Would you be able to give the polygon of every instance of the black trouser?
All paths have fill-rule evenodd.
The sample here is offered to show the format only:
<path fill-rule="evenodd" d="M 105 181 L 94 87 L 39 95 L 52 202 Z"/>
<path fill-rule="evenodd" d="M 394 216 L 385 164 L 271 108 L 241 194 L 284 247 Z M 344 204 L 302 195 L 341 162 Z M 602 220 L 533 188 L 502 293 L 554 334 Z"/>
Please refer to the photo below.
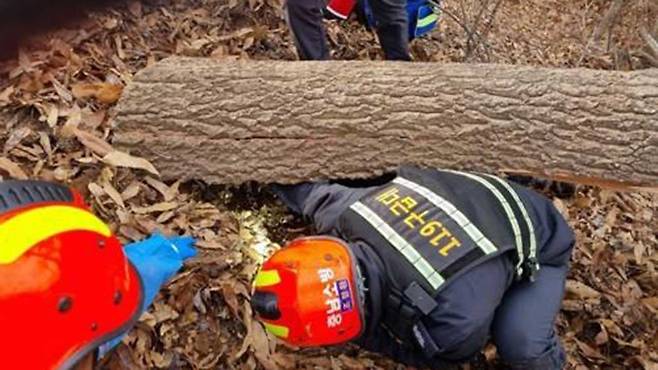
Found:
<path fill-rule="evenodd" d="M 322 11 L 326 4 L 326 0 L 286 0 L 285 7 L 286 18 L 295 40 L 300 59 L 305 60 L 326 60 L 330 58 L 323 21 Z M 378 25 L 377 32 L 387 60 L 410 60 L 409 51 L 407 16 L 405 6 L 407 0 L 370 0 L 370 4 Z"/>

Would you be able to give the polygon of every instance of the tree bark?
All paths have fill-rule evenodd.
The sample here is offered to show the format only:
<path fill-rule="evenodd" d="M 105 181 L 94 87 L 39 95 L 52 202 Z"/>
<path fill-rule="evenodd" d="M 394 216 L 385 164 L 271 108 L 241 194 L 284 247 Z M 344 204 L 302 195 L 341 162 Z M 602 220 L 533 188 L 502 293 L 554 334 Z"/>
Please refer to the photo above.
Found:
<path fill-rule="evenodd" d="M 496 172 L 502 170 L 535 174 L 573 176 L 644 185 L 658 185 L 658 70 L 619 72 L 535 68 L 526 66 L 376 62 L 231 62 L 189 58 L 169 58 L 137 74 L 116 108 L 114 146 L 150 159 L 167 179 L 201 179 L 213 183 L 241 183 L 249 180 L 286 183 L 324 178 L 369 177 L 405 164 Z"/>

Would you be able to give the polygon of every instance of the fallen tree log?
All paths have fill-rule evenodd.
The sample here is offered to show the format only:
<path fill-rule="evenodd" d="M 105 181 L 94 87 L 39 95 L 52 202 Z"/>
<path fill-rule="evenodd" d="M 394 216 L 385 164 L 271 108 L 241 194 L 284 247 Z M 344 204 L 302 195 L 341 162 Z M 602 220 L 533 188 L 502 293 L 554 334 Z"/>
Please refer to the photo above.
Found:
<path fill-rule="evenodd" d="M 166 179 L 201 179 L 214 183 L 241 183 L 249 180 L 286 183 L 319 178 L 367 177 L 393 168 L 403 163 L 494 172 L 503 170 L 549 176 L 554 175 L 644 185 L 658 185 L 658 70 L 615 72 L 578 69 L 546 69 L 527 66 L 366 62 L 229 62 L 190 58 L 169 58 L 139 72 L 124 92 L 115 114 L 115 146 L 151 160 Z"/>

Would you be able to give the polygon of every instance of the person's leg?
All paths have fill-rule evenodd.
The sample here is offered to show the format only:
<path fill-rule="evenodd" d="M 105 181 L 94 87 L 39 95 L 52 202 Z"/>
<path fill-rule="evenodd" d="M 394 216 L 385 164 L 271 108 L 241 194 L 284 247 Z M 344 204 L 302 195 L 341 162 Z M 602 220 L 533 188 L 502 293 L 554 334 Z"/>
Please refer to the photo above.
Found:
<path fill-rule="evenodd" d="M 554 322 L 560 308 L 563 296 L 568 266 L 553 266 L 543 265 L 539 271 L 535 283 L 524 282 L 512 287 L 505 295 L 496 313 L 492 327 L 493 340 L 497 347 L 499 355 L 509 369 L 538 370 L 560 370 L 565 364 L 565 355 L 559 339 L 554 329 Z"/>
<path fill-rule="evenodd" d="M 406 0 L 370 0 L 370 4 L 377 24 L 377 32 L 387 60 L 402 60 L 407 61 L 411 60 L 409 51 L 408 28 L 408 20 L 406 10 Z"/>
<path fill-rule="evenodd" d="M 323 23 L 322 9 L 326 4 L 324 0 L 286 0 L 284 7 L 284 14 L 287 22 L 292 34 L 301 60 L 326 60 L 330 59 L 330 55 Z"/>

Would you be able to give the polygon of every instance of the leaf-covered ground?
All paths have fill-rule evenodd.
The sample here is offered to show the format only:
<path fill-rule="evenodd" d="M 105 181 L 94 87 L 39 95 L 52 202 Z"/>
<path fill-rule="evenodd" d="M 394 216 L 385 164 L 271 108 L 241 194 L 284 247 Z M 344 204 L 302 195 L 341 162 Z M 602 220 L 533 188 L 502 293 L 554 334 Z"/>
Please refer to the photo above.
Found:
<path fill-rule="evenodd" d="M 257 185 L 249 184 L 234 190 L 197 183 L 162 183 L 149 162 L 112 149 L 112 108 L 136 71 L 172 54 L 247 59 L 295 59 L 294 49 L 277 0 L 150 0 L 141 2 L 131 1 L 72 20 L 63 27 L 29 41 L 14 55 L 0 65 L 0 177 L 37 178 L 65 182 L 78 189 L 124 241 L 138 240 L 155 230 L 196 235 L 202 255 L 187 265 L 183 272 L 169 284 L 107 364 L 108 368 L 219 369 L 291 368 L 324 369 L 403 368 L 393 362 L 349 346 L 335 349 L 298 351 L 278 344 L 253 320 L 248 303 L 250 281 L 261 257 L 289 239 L 312 231 L 288 213 Z M 658 195 L 654 193 L 625 193 L 580 186 L 574 198 L 554 200 L 577 232 L 578 242 L 563 308 L 557 323 L 568 353 L 569 369 L 658 369 L 658 285 L 657 272 Z M 415 60 L 442 62 L 489 62 L 627 70 L 649 67 L 657 59 L 641 36 L 641 28 L 656 32 L 658 7 L 653 0 L 602 1 L 588 0 L 450 0 L 445 3 L 441 26 L 431 37 L 413 43 Z M 328 33 L 336 59 L 382 59 L 373 34 L 354 23 L 329 23 Z M 493 368 L 495 349 L 489 345 L 480 360 L 465 367 L 472 369 Z"/>

